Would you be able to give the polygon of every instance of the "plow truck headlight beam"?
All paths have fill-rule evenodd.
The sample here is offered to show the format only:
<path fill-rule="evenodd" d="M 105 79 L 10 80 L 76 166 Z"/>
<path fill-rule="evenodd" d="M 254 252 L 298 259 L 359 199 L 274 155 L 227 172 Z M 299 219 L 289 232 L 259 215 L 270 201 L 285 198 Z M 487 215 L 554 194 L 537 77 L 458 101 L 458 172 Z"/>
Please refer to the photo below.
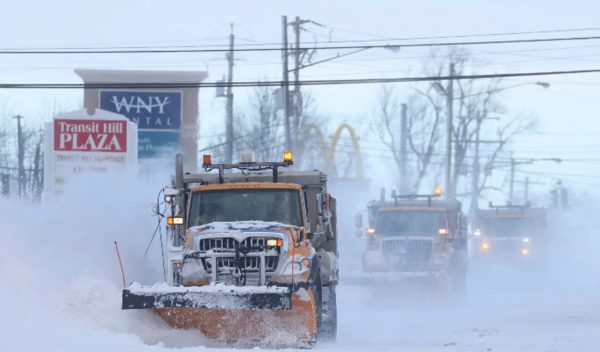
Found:
<path fill-rule="evenodd" d="M 449 230 L 446 228 L 439 228 L 438 230 L 438 234 L 441 235 L 447 235 L 449 234 Z"/>
<path fill-rule="evenodd" d="M 484 251 L 488 251 L 490 247 L 490 244 L 487 242 L 486 242 L 481 245 L 481 249 Z"/>
<path fill-rule="evenodd" d="M 283 245 L 283 240 L 279 239 L 268 239 L 266 242 L 266 246 L 269 247 L 282 247 Z"/>
<path fill-rule="evenodd" d="M 370 235 L 375 234 L 375 229 L 373 228 L 367 228 L 366 233 Z"/>

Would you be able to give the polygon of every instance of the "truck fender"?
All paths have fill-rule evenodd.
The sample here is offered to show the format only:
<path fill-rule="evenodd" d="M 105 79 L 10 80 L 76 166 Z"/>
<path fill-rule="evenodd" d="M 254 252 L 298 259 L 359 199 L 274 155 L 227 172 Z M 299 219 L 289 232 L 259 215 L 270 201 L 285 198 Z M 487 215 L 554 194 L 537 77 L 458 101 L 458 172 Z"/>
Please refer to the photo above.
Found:
<path fill-rule="evenodd" d="M 322 250 L 320 250 L 316 253 L 320 260 L 320 264 L 321 270 L 320 269 L 321 277 L 321 281 L 323 286 L 337 285 L 339 274 L 339 265 L 337 256 L 334 253 Z"/>

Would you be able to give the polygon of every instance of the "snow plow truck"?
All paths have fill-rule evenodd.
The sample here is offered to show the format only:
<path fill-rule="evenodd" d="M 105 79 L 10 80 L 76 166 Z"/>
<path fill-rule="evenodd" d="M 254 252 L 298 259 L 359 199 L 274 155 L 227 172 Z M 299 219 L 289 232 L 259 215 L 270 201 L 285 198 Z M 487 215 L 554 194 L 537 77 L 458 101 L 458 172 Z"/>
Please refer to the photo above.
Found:
<path fill-rule="evenodd" d="M 310 347 L 318 341 L 335 339 L 337 326 L 336 287 L 338 280 L 338 263 L 336 221 L 336 201 L 327 191 L 327 176 L 320 171 L 302 172 L 282 172 L 278 169 L 293 165 L 292 154 L 286 151 L 283 162 L 254 162 L 252 154 L 243 155 L 242 162 L 231 164 L 213 164 L 210 155 L 203 156 L 203 167 L 206 172 L 196 174 L 184 173 L 181 154 L 176 156 L 176 172 L 171 185 L 163 190 L 166 207 L 168 243 L 166 265 L 167 281 L 148 286 L 133 283 L 123 290 L 122 309 L 151 309 L 174 328 L 198 329 L 212 341 L 255 346 Z"/>
<path fill-rule="evenodd" d="M 473 231 L 475 258 L 482 262 L 495 262 L 513 264 L 524 262 L 537 262 L 542 265 L 544 259 L 547 225 L 547 216 L 546 209 L 532 207 L 528 204 L 522 205 L 494 205 L 490 202 L 489 209 L 479 209 L 477 216 L 477 226 Z"/>
<path fill-rule="evenodd" d="M 398 195 L 392 190 L 392 201 L 386 201 L 384 189 L 380 200 L 369 201 L 367 212 L 368 216 L 368 227 L 365 231 L 362 227 L 362 214 L 357 214 L 356 225 L 358 231 L 363 232 L 367 242 L 362 258 L 363 272 L 350 281 L 362 281 L 366 279 L 375 284 L 400 285 L 412 292 L 419 287 L 425 287 L 427 295 L 440 295 L 444 297 L 460 297 L 464 293 L 466 275 L 468 264 L 467 239 L 467 219 L 461 211 L 461 203 L 455 200 L 440 200 L 441 190 L 436 188 L 434 194 L 420 195 L 415 194 Z"/>

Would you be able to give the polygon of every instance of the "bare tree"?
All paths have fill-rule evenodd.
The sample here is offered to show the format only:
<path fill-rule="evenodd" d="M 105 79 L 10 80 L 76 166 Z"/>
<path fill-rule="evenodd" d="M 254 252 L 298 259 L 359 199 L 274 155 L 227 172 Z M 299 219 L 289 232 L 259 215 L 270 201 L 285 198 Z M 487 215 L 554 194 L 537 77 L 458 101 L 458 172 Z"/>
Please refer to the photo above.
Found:
<path fill-rule="evenodd" d="M 480 158 L 487 158 L 489 162 L 493 162 L 510 141 L 520 134 L 531 130 L 534 120 L 531 116 L 517 115 L 511 118 L 503 118 L 497 125 L 494 137 L 499 139 L 495 149 L 484 156 L 479 149 L 480 139 L 484 133 L 489 136 L 491 132 L 488 127 L 491 116 L 507 113 L 507 109 L 499 100 L 501 93 L 505 88 L 499 79 L 480 80 L 470 79 L 455 80 L 453 91 L 448 91 L 440 82 L 416 84 L 412 88 L 414 93 L 405 98 L 408 105 L 408 119 L 409 123 L 408 144 L 416 162 L 412 171 L 414 192 L 418 190 L 425 178 L 437 177 L 445 166 L 445 151 L 441 143 L 447 137 L 443 127 L 447 122 L 449 101 L 453 104 L 452 156 L 453 163 L 451 179 L 451 186 L 455 191 L 462 186 L 461 181 L 464 176 L 471 175 L 473 182 L 465 187 L 469 192 L 460 194 L 473 196 L 472 200 L 478 199 L 482 191 L 490 188 L 488 173 L 479 178 L 482 169 L 478 167 Z M 391 87 L 383 86 L 377 108 L 378 123 L 373 129 L 392 154 L 396 165 L 400 167 L 399 142 L 400 100 Z M 476 74 L 473 63 L 468 51 L 460 48 L 452 48 L 445 52 L 433 51 L 428 61 L 423 64 L 423 73 L 428 76 L 443 76 Z M 454 72 L 449 71 L 452 62 Z M 477 201 L 471 201 L 475 207 Z"/>
<path fill-rule="evenodd" d="M 407 140 L 410 150 L 415 157 L 413 172 L 411 172 L 413 181 L 412 191 L 417 192 L 425 175 L 429 172 L 430 166 L 435 162 L 437 146 L 441 139 L 440 125 L 443 120 L 442 113 L 443 109 L 441 100 L 428 90 L 424 91 L 415 88 L 415 93 L 408 97 L 407 101 L 408 109 L 408 133 Z M 400 153 L 400 136 L 401 102 L 394 89 L 388 86 L 383 86 L 380 93 L 376 114 L 377 122 L 373 127 L 374 131 L 392 154 L 396 167 L 400 169 L 402 161 Z"/>

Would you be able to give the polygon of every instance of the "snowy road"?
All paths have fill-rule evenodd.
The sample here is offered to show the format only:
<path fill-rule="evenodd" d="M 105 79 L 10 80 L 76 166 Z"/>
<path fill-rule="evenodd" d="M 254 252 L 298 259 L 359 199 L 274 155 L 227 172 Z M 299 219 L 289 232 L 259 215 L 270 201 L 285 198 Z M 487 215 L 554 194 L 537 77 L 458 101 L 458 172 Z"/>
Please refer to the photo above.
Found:
<path fill-rule="evenodd" d="M 196 333 L 171 329 L 148 311 L 120 311 L 120 278 L 113 251 L 113 239 L 120 242 L 130 278 L 144 275 L 130 263 L 137 261 L 156 271 L 156 258 L 142 259 L 142 254 L 154 225 L 148 222 L 146 197 L 133 198 L 116 210 L 111 199 L 90 201 L 89 194 L 78 200 L 49 207 L 11 204 L 0 201 L 0 213 L 3 217 L 0 252 L 0 296 L 2 300 L 0 307 L 0 343 L 2 351 L 170 351 L 188 351 L 209 350 L 204 339 Z M 317 345 L 318 351 L 599 351 L 600 347 L 600 263 L 596 252 L 600 242 L 592 232 L 575 234 L 555 248 L 545 276 L 537 276 L 517 267 L 471 268 L 467 297 L 461 305 L 452 306 L 396 295 L 391 287 L 376 291 L 363 287 L 341 285 L 338 290 L 339 318 L 338 342 L 331 345 Z M 347 260 L 342 262 L 342 271 L 347 265 Z M 102 188 L 92 191 L 102 193 Z"/>

